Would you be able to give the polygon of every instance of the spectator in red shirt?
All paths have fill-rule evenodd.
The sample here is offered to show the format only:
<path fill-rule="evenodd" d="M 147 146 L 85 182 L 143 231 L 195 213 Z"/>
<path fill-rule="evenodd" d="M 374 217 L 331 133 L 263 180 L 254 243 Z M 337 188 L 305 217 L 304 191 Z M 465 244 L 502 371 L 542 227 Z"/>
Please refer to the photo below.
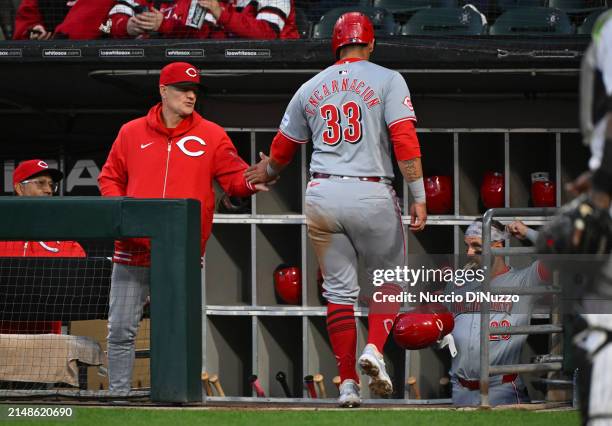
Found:
<path fill-rule="evenodd" d="M 16 13 L 14 39 L 19 40 L 27 39 L 34 40 L 47 40 L 51 38 L 86 39 L 96 39 L 102 34 L 99 27 L 103 22 L 114 0 L 23 0 Z"/>
<path fill-rule="evenodd" d="M 245 0 L 239 0 L 220 3 L 216 0 L 181 0 L 175 1 L 129 0 L 115 0 L 115 6 L 110 10 L 107 30 L 114 38 L 146 38 L 153 37 L 176 38 L 219 38 L 236 37 L 258 39 L 281 39 L 299 38 L 295 20 L 295 14 L 291 0 L 262 0 L 258 2 Z"/>
<path fill-rule="evenodd" d="M 293 5 L 293 0 L 229 0 L 225 1 L 211 0 L 197 0 L 200 6 L 210 11 L 205 18 L 209 19 L 212 14 L 213 22 L 224 30 L 228 37 L 235 37 L 257 39 L 295 39 L 299 38 L 295 17 L 295 9 Z"/>
<path fill-rule="evenodd" d="M 215 32 L 211 25 L 205 23 L 202 9 L 198 17 L 196 13 L 197 3 L 192 4 L 195 0 L 162 1 L 144 0 L 115 0 L 115 4 L 108 13 L 108 21 L 104 30 L 114 38 L 212 38 L 223 37 L 223 33 L 219 31 Z"/>
<path fill-rule="evenodd" d="M 13 173 L 13 183 L 15 195 L 33 197 L 49 197 L 57 192 L 59 182 L 63 177 L 63 173 L 59 170 L 50 168 L 47 163 L 39 159 L 32 159 L 20 163 Z M 0 257 L 86 257 L 83 248 L 75 241 L 0 241 Z M 48 333 L 61 334 L 61 321 L 5 321 L 0 323 L 0 333 L 14 333 L 33 334 Z"/>

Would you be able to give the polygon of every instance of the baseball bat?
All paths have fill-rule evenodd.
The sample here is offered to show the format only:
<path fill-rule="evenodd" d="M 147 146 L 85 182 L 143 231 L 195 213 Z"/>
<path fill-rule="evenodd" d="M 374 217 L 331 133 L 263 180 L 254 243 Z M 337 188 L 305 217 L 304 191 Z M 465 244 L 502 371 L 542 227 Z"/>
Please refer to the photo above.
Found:
<path fill-rule="evenodd" d="M 216 390 L 219 395 L 219 396 L 224 397 L 226 396 L 223 390 L 218 377 L 217 375 L 213 375 L 209 377 L 209 382 L 212 383 Z"/>
<path fill-rule="evenodd" d="M 340 376 L 335 376 L 332 380 L 333 383 L 339 391 L 339 387 L 341 383 L 341 379 Z"/>
<path fill-rule="evenodd" d="M 280 384 L 287 398 L 291 398 L 292 396 L 287 383 L 286 375 L 284 372 L 280 371 L 276 374 L 276 379 Z"/>
<path fill-rule="evenodd" d="M 213 391 L 209 380 L 209 376 L 207 372 L 205 372 L 201 374 L 201 379 L 204 385 L 206 394 L 208 396 L 213 396 Z"/>
<path fill-rule="evenodd" d="M 308 390 L 309 396 L 311 398 L 316 399 L 317 395 L 314 383 L 314 379 L 312 375 L 308 375 L 304 377 L 304 382 Z"/>
<path fill-rule="evenodd" d="M 322 398 L 327 398 L 326 390 L 325 387 L 324 382 L 324 378 L 322 374 L 316 374 L 313 379 L 317 387 L 319 392 L 319 396 Z"/>
<path fill-rule="evenodd" d="M 249 382 L 254 389 L 258 397 L 265 397 L 265 394 L 263 388 L 262 388 L 258 379 L 257 375 L 251 375 L 249 378 Z"/>
<path fill-rule="evenodd" d="M 410 376 L 407 380 L 406 384 L 408 384 L 410 388 L 412 388 L 414 393 L 415 399 L 420 400 L 421 398 L 420 391 L 418 386 L 416 377 L 412 376 Z"/>

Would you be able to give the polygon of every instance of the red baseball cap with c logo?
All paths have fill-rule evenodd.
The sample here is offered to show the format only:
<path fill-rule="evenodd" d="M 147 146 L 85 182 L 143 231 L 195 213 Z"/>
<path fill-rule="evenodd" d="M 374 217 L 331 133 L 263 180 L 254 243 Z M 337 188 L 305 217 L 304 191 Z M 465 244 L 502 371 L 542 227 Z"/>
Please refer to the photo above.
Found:
<path fill-rule="evenodd" d="M 63 177 L 63 173 L 59 170 L 50 168 L 48 164 L 42 160 L 38 159 L 34 159 L 21 162 L 14 171 L 13 176 L 13 184 L 16 184 L 40 174 L 48 173 L 55 182 L 59 182 Z"/>
<path fill-rule="evenodd" d="M 165 66 L 161 71 L 159 85 L 167 86 L 168 85 L 180 87 L 190 87 L 188 86 L 200 87 L 200 74 L 198 69 L 194 66 L 186 62 L 175 62 Z"/>

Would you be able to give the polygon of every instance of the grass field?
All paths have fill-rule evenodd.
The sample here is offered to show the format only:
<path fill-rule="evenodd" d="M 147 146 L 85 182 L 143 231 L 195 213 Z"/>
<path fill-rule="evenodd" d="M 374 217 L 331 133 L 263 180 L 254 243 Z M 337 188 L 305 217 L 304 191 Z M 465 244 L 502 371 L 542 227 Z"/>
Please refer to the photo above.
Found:
<path fill-rule="evenodd" d="M 385 426 L 390 425 L 413 426 L 417 425 L 430 426 L 513 426 L 521 425 L 562 426 L 579 426 L 579 415 L 574 411 L 539 412 L 514 410 L 494 411 L 411 410 L 301 410 L 208 410 L 186 409 L 139 409 L 74 407 L 75 413 L 72 420 L 65 419 L 55 422 L 40 420 L 15 420 L 16 425 L 67 424 L 89 425 L 138 426 L 169 425 L 176 426 L 204 424 L 208 425 L 289 426 L 295 425 L 322 426 Z"/>

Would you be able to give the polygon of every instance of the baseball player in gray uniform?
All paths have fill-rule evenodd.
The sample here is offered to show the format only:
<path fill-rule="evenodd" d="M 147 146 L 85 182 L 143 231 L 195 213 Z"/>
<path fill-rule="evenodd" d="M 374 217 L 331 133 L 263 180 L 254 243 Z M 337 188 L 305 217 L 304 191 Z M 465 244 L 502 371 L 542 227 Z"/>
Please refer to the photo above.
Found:
<path fill-rule="evenodd" d="M 479 301 L 466 301 L 466 294 L 480 292 L 482 281 L 474 280 L 459 286 L 451 282 L 446 289 L 447 293 L 453 292 L 464 297 L 464 301 L 451 303 L 449 307 L 455 318 L 455 326 L 452 333 L 458 354 L 452 359 L 451 376 L 453 404 L 463 406 L 480 405 L 480 399 L 480 333 L 481 321 Z M 491 273 L 491 288 L 499 287 L 530 288 L 550 281 L 549 273 L 538 260 L 524 269 L 515 269 L 506 265 L 503 257 L 495 257 Z M 518 302 L 490 302 L 490 327 L 524 326 L 529 324 L 535 300 L 534 296 L 521 295 Z M 490 376 L 489 396 L 491 405 L 500 405 L 515 404 L 529 401 L 525 391 L 525 387 L 518 374 Z M 490 335 L 490 365 L 519 364 L 521 351 L 528 335 Z M 533 241 L 537 238 L 537 232 L 528 228 L 521 222 L 514 222 L 508 226 L 507 232 L 501 223 L 494 221 L 492 228 L 491 247 L 502 247 L 508 236 L 508 231 L 519 238 L 527 238 Z M 481 268 L 482 238 L 482 221 L 475 221 L 467 229 L 464 240 L 470 262 L 467 267 Z"/>
<path fill-rule="evenodd" d="M 400 209 L 391 184 L 393 177 L 391 149 L 415 199 L 411 207 L 411 231 L 420 231 L 425 227 L 426 211 L 419 145 L 414 126 L 416 119 L 407 84 L 399 73 L 368 62 L 374 47 L 374 30 L 369 18 L 362 13 L 352 12 L 341 16 L 335 25 L 332 38 L 332 49 L 338 61 L 301 86 L 290 102 L 271 146 L 270 157 L 260 153 L 262 161 L 248 169 L 246 176 L 251 183 L 271 181 L 289 163 L 301 143 L 313 142 L 313 152 L 310 165 L 311 180 L 306 190 L 305 211 L 309 235 L 315 250 L 324 279 L 324 296 L 327 300 L 327 327 L 332 348 L 337 360 L 341 379 L 339 405 L 347 407 L 360 405 L 359 378 L 355 370 L 356 332 L 354 309 L 360 290 L 358 282 L 358 262 L 362 260 L 370 276 L 375 269 L 391 269 L 405 264 L 405 243 Z M 358 362 L 362 371 L 370 377 L 370 389 L 376 395 L 391 396 L 392 384 L 386 371 L 382 351 L 400 307 L 400 303 L 370 302 L 368 342 Z M 401 287 L 390 281 L 377 289 L 383 294 L 399 294 Z"/>

